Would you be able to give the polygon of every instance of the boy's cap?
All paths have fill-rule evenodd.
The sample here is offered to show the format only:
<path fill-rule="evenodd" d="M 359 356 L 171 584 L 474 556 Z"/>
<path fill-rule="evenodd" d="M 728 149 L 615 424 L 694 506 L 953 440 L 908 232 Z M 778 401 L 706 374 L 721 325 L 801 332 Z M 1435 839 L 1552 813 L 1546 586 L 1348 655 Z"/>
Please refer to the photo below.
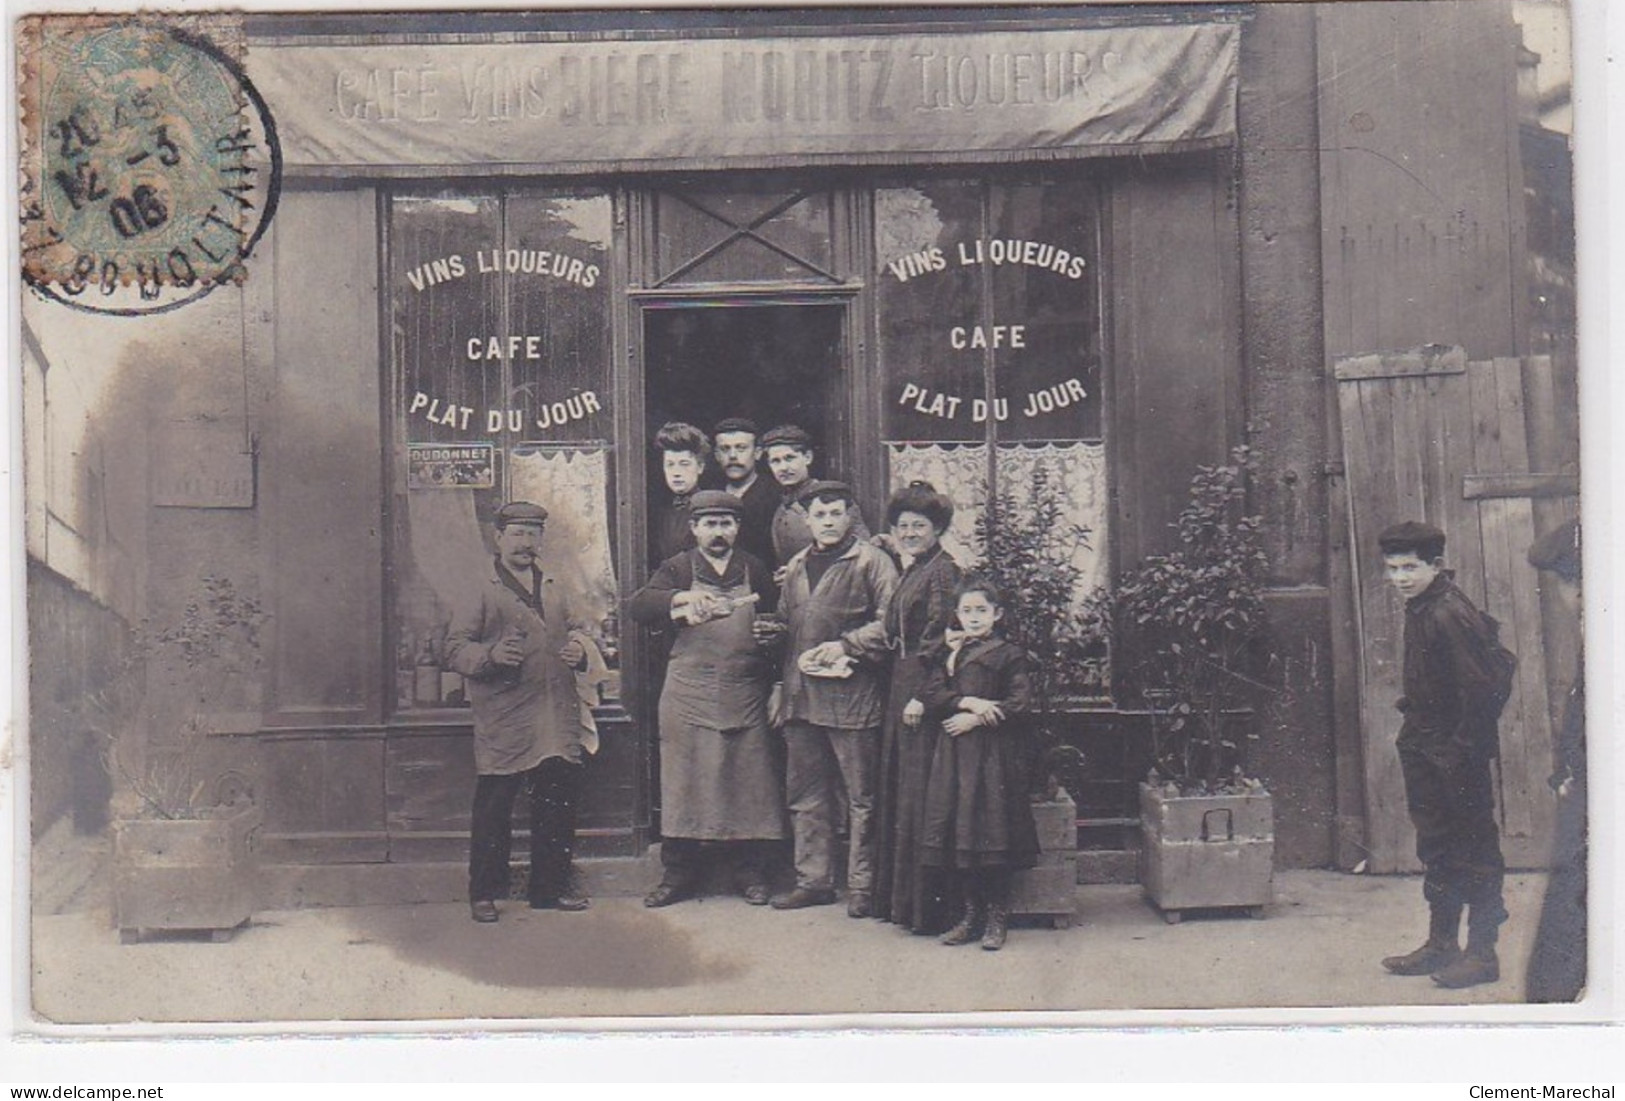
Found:
<path fill-rule="evenodd" d="M 1388 527 L 1378 535 L 1378 544 L 1384 553 L 1403 553 L 1421 547 L 1437 546 L 1441 552 L 1446 540 L 1445 532 L 1431 525 L 1417 521 L 1405 521 Z"/>
<path fill-rule="evenodd" d="M 768 430 L 761 440 L 761 446 L 766 449 L 776 445 L 808 449 L 813 447 L 812 437 L 807 431 L 795 425 L 780 425 Z"/>
<path fill-rule="evenodd" d="M 513 523 L 525 523 L 544 525 L 548 517 L 548 512 L 544 507 L 527 501 L 511 501 L 503 505 L 497 510 L 494 520 L 496 528 L 500 530 Z"/>
<path fill-rule="evenodd" d="M 713 429 L 713 436 L 729 433 L 747 433 L 755 437 L 760 437 L 760 430 L 755 421 L 745 417 L 730 417 L 719 421 Z"/>
<path fill-rule="evenodd" d="M 843 482 L 831 480 L 815 480 L 808 482 L 797 496 L 798 503 L 805 504 L 820 496 L 837 497 L 849 502 L 855 500 L 851 486 Z"/>
<path fill-rule="evenodd" d="M 703 490 L 693 494 L 689 501 L 688 512 L 691 519 L 710 514 L 727 514 L 739 519 L 743 514 L 743 504 L 739 497 L 721 490 Z"/>

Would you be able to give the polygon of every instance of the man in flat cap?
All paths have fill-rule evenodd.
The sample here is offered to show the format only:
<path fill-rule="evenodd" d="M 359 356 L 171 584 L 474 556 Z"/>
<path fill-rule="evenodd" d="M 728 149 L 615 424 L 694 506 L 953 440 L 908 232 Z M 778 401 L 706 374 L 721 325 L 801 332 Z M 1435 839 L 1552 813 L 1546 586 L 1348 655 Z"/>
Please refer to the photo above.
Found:
<path fill-rule="evenodd" d="M 1516 659 L 1499 644 L 1497 621 L 1475 607 L 1454 582 L 1444 563 L 1445 534 L 1429 524 L 1410 520 L 1387 528 L 1377 537 L 1386 577 L 1404 599 L 1401 723 L 1397 746 L 1409 815 L 1415 831 L 1417 857 L 1424 867 L 1423 891 L 1430 910 L 1428 939 L 1412 952 L 1382 959 L 1383 968 L 1397 975 L 1429 975 L 1440 987 L 1460 988 L 1496 981 L 1500 974 L 1496 948 L 1499 926 L 1508 918 L 1503 899 L 1504 863 L 1494 811 L 1491 761 L 1498 756 L 1498 720 L 1512 687 Z M 1469 933 L 1465 953 L 1458 942 L 1463 912 Z"/>
<path fill-rule="evenodd" d="M 814 542 L 788 562 L 780 607 L 788 623 L 789 638 L 783 665 L 783 706 L 788 757 L 787 784 L 794 839 L 795 889 L 772 900 L 776 909 L 795 909 L 834 902 L 834 845 L 838 792 L 845 790 L 849 831 L 847 879 L 849 916 L 862 917 L 872 913 L 875 841 L 874 802 L 888 653 L 883 617 L 898 582 L 897 568 L 885 552 L 855 537 L 855 502 L 850 486 L 834 481 L 810 482 L 801 496 Z"/>
<path fill-rule="evenodd" d="M 695 547 L 668 558 L 626 605 L 630 617 L 673 638 L 658 711 L 661 778 L 662 881 L 643 900 L 648 907 L 663 907 L 700 893 L 706 856 L 732 858 L 738 885 L 751 905 L 769 902 L 768 865 L 774 849 L 786 836 L 784 799 L 769 726 L 769 698 L 777 670 L 773 650 L 780 632 L 768 618 L 778 598 L 768 567 L 751 553 L 736 548 L 744 506 L 740 498 L 720 490 L 695 492 L 688 505 Z"/>
<path fill-rule="evenodd" d="M 1588 871 L 1587 770 L 1583 652 L 1577 648 L 1578 666 L 1571 671 L 1573 675 L 1553 747 L 1554 771 L 1548 781 L 1558 800 L 1550 872 L 1527 972 L 1526 999 L 1536 1003 L 1573 1002 L 1583 995 L 1587 982 L 1588 956 Z M 1547 531 L 1527 552 L 1528 563 L 1541 572 L 1541 589 L 1551 588 L 1576 629 L 1580 626 L 1582 567 L 1580 523 L 1574 520 Z"/>
<path fill-rule="evenodd" d="M 771 563 L 781 572 L 791 558 L 812 543 L 812 534 L 800 496 L 810 481 L 815 454 L 813 439 L 807 431 L 797 425 L 785 424 L 769 429 L 762 438 L 762 447 L 769 470 L 779 487 L 780 496 L 770 527 L 774 557 Z M 871 536 L 855 504 L 853 526 L 858 540 L 866 540 Z"/>
<path fill-rule="evenodd" d="M 738 498 L 743 504 L 737 547 L 767 565 L 773 562 L 771 528 L 773 516 L 779 497 L 773 481 L 760 475 L 759 464 L 762 454 L 760 430 L 754 421 L 743 417 L 731 417 L 718 422 L 713 431 L 715 455 L 723 480 L 721 488 Z"/>
<path fill-rule="evenodd" d="M 470 882 L 471 917 L 482 924 L 499 920 L 497 901 L 508 896 L 512 810 L 521 790 L 529 796 L 531 865 L 529 900 L 532 909 L 585 910 L 590 902 L 573 883 L 572 869 L 577 793 L 584 751 L 596 741 L 583 716 L 574 676 L 587 662 L 582 644 L 572 637 L 567 595 L 538 565 L 548 511 L 531 502 L 515 501 L 502 505 L 494 519 L 496 553 L 491 573 L 455 606 L 445 646 L 448 665 L 467 679 L 474 724 L 474 751 L 477 776 L 471 825 Z"/>

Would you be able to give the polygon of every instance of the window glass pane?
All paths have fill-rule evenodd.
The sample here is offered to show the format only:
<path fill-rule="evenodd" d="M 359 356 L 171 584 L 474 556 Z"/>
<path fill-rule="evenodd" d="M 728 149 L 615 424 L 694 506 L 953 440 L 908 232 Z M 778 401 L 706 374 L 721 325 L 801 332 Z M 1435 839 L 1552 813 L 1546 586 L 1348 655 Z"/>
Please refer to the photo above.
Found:
<path fill-rule="evenodd" d="M 1100 439 L 1099 313 L 1096 291 L 1096 198 L 1092 185 L 1072 182 L 990 188 L 990 233 L 982 246 L 983 262 L 991 265 L 992 316 L 983 337 L 995 345 L 997 393 L 1004 403 L 998 433 L 1000 440 Z"/>
<path fill-rule="evenodd" d="M 876 238 L 882 396 L 885 407 L 882 430 L 889 442 L 982 441 L 985 437 L 984 351 L 970 348 L 965 335 L 981 323 L 981 268 L 963 262 L 963 251 L 982 236 L 982 185 L 974 181 L 945 181 L 909 188 L 882 189 L 876 193 Z"/>
<path fill-rule="evenodd" d="M 491 515 L 499 501 L 502 458 L 488 440 L 486 411 L 501 407 L 505 384 L 501 362 L 469 358 L 467 347 L 501 331 L 502 299 L 498 277 L 479 271 L 479 257 L 501 246 L 501 207 L 496 196 L 397 197 L 392 204 L 390 285 L 395 356 L 402 381 L 396 392 L 395 507 L 392 511 L 392 570 L 396 634 L 395 709 L 467 706 L 462 678 L 441 666 L 450 599 L 490 564 L 480 519 Z"/>
<path fill-rule="evenodd" d="M 832 198 L 826 191 L 799 196 L 782 190 L 771 192 L 708 192 L 660 193 L 657 205 L 657 271 L 660 279 L 683 283 L 829 279 L 833 254 Z M 717 249 L 716 254 L 699 259 L 709 249 Z M 745 227 L 762 240 L 740 232 Z"/>
<path fill-rule="evenodd" d="M 512 382 L 496 434 L 510 440 L 575 441 L 607 439 L 612 428 L 609 407 L 611 205 L 607 194 L 519 194 L 507 199 L 507 243 L 502 259 L 509 287 L 508 331 L 494 351 L 508 359 Z"/>
<path fill-rule="evenodd" d="M 616 654 L 608 504 L 613 476 L 608 450 L 610 333 L 608 261 L 612 215 L 606 194 L 571 192 L 395 199 L 391 231 L 394 348 L 399 374 L 391 566 L 397 636 L 395 709 L 418 710 L 467 706 L 463 679 L 444 666 L 444 641 L 452 600 L 491 570 L 490 519 L 500 502 L 510 496 L 535 499 L 551 510 L 543 569 L 566 583 L 581 626 L 602 651 L 601 671 L 608 672 Z"/>

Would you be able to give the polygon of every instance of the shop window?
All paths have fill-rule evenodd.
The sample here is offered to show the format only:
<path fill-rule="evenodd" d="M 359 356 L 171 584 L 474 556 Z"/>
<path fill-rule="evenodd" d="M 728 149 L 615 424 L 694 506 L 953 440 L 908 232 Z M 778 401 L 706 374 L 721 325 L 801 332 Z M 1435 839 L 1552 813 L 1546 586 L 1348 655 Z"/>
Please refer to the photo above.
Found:
<path fill-rule="evenodd" d="M 1042 481 L 1056 488 L 1066 517 L 1089 534 L 1071 556 L 1081 575 L 1074 597 L 1079 603 L 1108 579 L 1108 483 L 1102 425 L 1097 191 L 1084 180 L 1016 184 L 966 178 L 882 189 L 876 192 L 876 263 L 884 433 L 891 486 L 927 479 L 956 500 L 956 517 L 943 542 L 964 563 L 981 558 L 974 528 L 991 495 L 1007 492 L 1019 510 Z M 1103 673 L 1075 686 L 1084 695 L 1104 694 Z"/>
<path fill-rule="evenodd" d="M 654 217 L 653 284 L 797 281 L 839 283 L 833 264 L 833 199 L 828 191 L 740 190 L 687 190 L 655 192 Z"/>
<path fill-rule="evenodd" d="M 394 367 L 390 586 L 395 637 L 395 710 L 419 712 L 466 707 L 465 685 L 442 661 L 451 602 L 491 570 L 490 519 L 503 500 L 533 500 L 549 509 L 543 568 L 568 592 L 577 626 L 597 647 L 590 659 L 602 697 L 616 696 L 616 599 L 609 503 L 614 473 L 610 444 L 610 198 L 601 192 L 565 190 L 394 197 L 388 235 Z"/>

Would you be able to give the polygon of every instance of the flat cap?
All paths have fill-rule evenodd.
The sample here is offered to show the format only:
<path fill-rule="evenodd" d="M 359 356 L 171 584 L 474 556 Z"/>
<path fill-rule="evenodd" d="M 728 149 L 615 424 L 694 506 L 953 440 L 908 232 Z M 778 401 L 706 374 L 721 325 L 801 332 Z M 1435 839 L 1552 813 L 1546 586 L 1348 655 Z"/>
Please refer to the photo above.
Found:
<path fill-rule="evenodd" d="M 1564 524 L 1545 533 L 1532 545 L 1527 554 L 1529 564 L 1539 570 L 1552 571 L 1570 582 L 1579 582 L 1581 578 L 1580 523 L 1576 520 Z"/>
<path fill-rule="evenodd" d="M 785 424 L 769 429 L 762 438 L 761 445 L 764 449 L 777 445 L 786 445 L 804 449 L 812 449 L 814 440 L 805 429 L 793 424 Z"/>
<path fill-rule="evenodd" d="M 729 433 L 747 433 L 755 437 L 760 437 L 760 429 L 756 422 L 747 417 L 729 417 L 718 422 L 713 430 L 713 436 Z"/>
<path fill-rule="evenodd" d="M 501 506 L 496 512 L 494 520 L 496 528 L 500 530 L 513 523 L 524 523 L 544 525 L 548 517 L 548 512 L 544 507 L 527 501 L 510 501 Z"/>
<path fill-rule="evenodd" d="M 693 494 L 689 499 L 688 512 L 691 519 L 710 514 L 727 514 L 737 518 L 743 515 L 743 503 L 739 497 L 721 490 L 703 490 Z"/>
<path fill-rule="evenodd" d="M 808 482 L 797 496 L 797 501 L 802 504 L 806 504 L 816 498 L 823 497 L 840 498 L 850 503 L 855 500 L 852 489 L 847 483 L 833 480 L 814 480 Z"/>

